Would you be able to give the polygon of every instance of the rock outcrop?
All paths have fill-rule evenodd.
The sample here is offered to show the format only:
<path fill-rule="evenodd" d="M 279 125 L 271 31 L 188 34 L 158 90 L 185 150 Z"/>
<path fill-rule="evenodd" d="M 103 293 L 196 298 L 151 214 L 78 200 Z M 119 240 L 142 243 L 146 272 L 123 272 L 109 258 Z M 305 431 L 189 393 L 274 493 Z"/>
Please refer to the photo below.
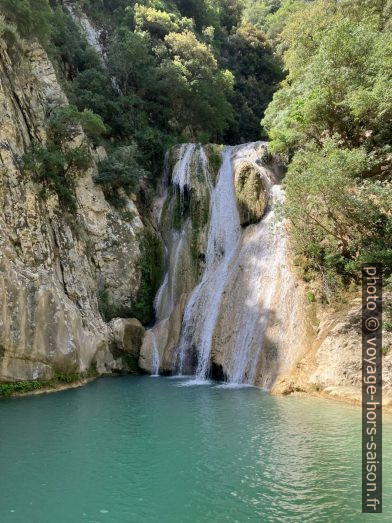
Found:
<path fill-rule="evenodd" d="M 31 142 L 46 142 L 46 118 L 52 108 L 67 104 L 67 99 L 56 77 L 53 67 L 46 54 L 38 44 L 33 44 L 28 50 L 21 69 L 13 68 L 5 49 L 0 49 L 0 337 L 0 381 L 25 380 L 51 378 L 57 373 L 85 372 L 93 365 L 101 373 L 128 369 L 121 354 L 123 349 L 113 350 L 118 331 L 118 323 L 113 334 L 109 325 L 104 322 L 99 311 L 99 296 L 104 292 L 107 299 L 121 308 L 128 308 L 137 295 L 140 279 L 138 264 L 139 252 L 138 235 L 143 226 L 133 200 L 128 199 L 126 209 L 120 212 L 113 209 L 107 202 L 100 187 L 94 185 L 93 178 L 97 173 L 96 164 L 78 176 L 75 191 L 77 206 L 76 214 L 72 216 L 64 212 L 55 193 L 42 197 L 42 188 L 21 170 L 21 158 Z M 105 153 L 92 150 L 93 156 Z M 133 345 L 132 351 L 136 354 L 137 346 Z M 81 131 L 80 140 L 86 140 Z"/>
<path fill-rule="evenodd" d="M 241 168 L 237 170 L 234 181 L 240 219 L 241 226 L 246 226 L 260 221 L 265 211 L 268 200 L 267 190 L 259 173 L 252 164 L 244 164 Z"/>
<path fill-rule="evenodd" d="M 307 328 L 303 337 L 303 351 L 284 372 L 280 374 L 272 389 L 274 393 L 283 394 L 289 394 L 297 391 L 318 394 L 355 403 L 361 403 L 362 387 L 362 336 L 361 297 L 357 295 L 348 295 L 344 303 L 336 304 L 329 306 L 317 304 L 310 304 L 303 300 L 303 312 L 301 321 Z M 386 353 L 383 357 L 383 404 L 388 407 L 392 406 L 392 343 L 392 332 L 383 331 L 383 345 Z"/>

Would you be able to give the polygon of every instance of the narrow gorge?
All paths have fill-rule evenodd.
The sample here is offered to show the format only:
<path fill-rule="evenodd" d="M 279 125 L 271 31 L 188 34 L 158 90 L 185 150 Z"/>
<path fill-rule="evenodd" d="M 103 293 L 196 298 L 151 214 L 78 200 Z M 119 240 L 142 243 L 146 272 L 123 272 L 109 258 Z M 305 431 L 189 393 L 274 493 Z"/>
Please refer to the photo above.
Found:
<path fill-rule="evenodd" d="M 16 45 L 12 13 L 7 11 L 0 50 L 1 111 L 0 148 L 1 173 L 0 244 L 0 381 L 23 392 L 33 386 L 49 388 L 102 375 L 145 372 L 154 375 L 193 376 L 191 383 L 204 383 L 210 379 L 222 381 L 226 386 L 253 385 L 278 393 L 323 393 L 358 403 L 361 389 L 360 339 L 360 292 L 352 280 L 334 302 L 332 287 L 341 285 L 332 270 L 323 268 L 318 276 L 306 274 L 308 259 L 295 253 L 284 212 L 284 190 L 287 155 L 271 154 L 268 141 L 246 142 L 246 125 L 238 132 L 228 112 L 223 123 L 224 100 L 216 98 L 216 113 L 207 114 L 211 121 L 231 126 L 225 134 L 217 128 L 205 133 L 196 114 L 190 114 L 186 95 L 178 115 L 179 100 L 172 96 L 169 116 L 162 119 L 154 98 L 162 96 L 149 91 L 138 74 L 140 62 L 128 71 L 127 59 L 137 60 L 139 52 L 156 81 L 175 66 L 190 76 L 197 62 L 208 86 L 224 93 L 223 76 L 230 77 L 230 70 L 221 71 L 206 33 L 200 43 L 189 29 L 198 27 L 176 9 L 167 17 L 162 10 L 149 6 L 95 8 L 87 2 L 67 1 L 52 4 L 58 20 L 53 26 L 52 45 L 34 32 Z M 384 402 L 390 404 L 392 387 L 391 329 L 384 333 Z M 263 35 L 247 24 L 229 37 L 221 62 L 229 64 L 229 53 L 252 33 L 263 43 Z M 272 50 L 265 44 L 259 50 L 261 62 L 272 60 Z M 144 95 L 148 101 L 143 118 L 136 110 Z M 164 70 L 151 56 L 152 51 L 166 60 Z M 217 137 L 228 145 L 206 143 Z M 214 107 L 203 99 L 199 108 Z M 281 78 L 275 69 L 270 82 Z M 246 78 L 238 75 L 238 86 Z M 175 130 L 183 117 L 183 128 Z M 304 192 L 304 202 L 312 197 Z"/>

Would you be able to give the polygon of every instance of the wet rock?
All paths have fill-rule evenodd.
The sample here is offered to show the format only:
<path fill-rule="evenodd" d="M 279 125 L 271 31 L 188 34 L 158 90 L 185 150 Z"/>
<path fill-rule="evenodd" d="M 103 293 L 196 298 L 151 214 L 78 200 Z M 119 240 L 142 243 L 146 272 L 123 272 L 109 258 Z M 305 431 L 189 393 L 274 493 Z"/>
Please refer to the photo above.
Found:
<path fill-rule="evenodd" d="M 250 164 L 245 163 L 236 170 L 235 177 L 235 189 L 240 219 L 241 226 L 244 227 L 253 223 L 260 221 L 264 214 L 267 206 L 268 200 L 267 189 L 263 180 L 258 170 Z"/>
<path fill-rule="evenodd" d="M 138 357 L 140 352 L 145 332 L 145 330 L 140 321 L 135 318 L 126 319 L 120 318 L 116 318 L 110 322 L 110 327 L 112 331 L 113 341 L 119 350 L 134 355 L 132 356 Z"/>

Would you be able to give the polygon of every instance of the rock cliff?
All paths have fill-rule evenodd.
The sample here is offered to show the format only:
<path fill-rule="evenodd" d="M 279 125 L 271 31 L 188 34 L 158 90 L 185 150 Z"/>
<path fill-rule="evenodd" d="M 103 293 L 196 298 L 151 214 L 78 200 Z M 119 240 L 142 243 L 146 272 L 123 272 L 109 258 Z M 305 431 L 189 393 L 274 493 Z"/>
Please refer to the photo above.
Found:
<path fill-rule="evenodd" d="M 93 177 L 97 172 L 96 164 L 78 175 L 75 191 L 77 207 L 75 216 L 65 212 L 55 194 L 43 197 L 42 188 L 21 169 L 21 157 L 31 142 L 45 143 L 47 115 L 53 107 L 67 105 L 67 99 L 56 77 L 53 67 L 46 54 L 38 44 L 32 44 L 26 51 L 22 63 L 14 69 L 5 49 L 0 49 L 0 381 L 50 379 L 58 373 L 79 373 L 94 368 L 100 373 L 125 370 L 129 368 L 129 362 L 124 356 L 123 344 L 118 343 L 122 320 L 118 320 L 114 329 L 102 319 L 99 309 L 99 298 L 104 291 L 106 299 L 126 309 L 135 298 L 140 284 L 138 233 L 144 228 L 132 198 L 127 200 L 126 208 L 120 211 L 114 210 L 107 202 L 100 187 L 94 184 Z M 103 150 L 90 149 L 93 156 L 105 154 Z M 78 140 L 86 140 L 81 130 Z M 130 324 L 122 327 L 129 333 Z"/>

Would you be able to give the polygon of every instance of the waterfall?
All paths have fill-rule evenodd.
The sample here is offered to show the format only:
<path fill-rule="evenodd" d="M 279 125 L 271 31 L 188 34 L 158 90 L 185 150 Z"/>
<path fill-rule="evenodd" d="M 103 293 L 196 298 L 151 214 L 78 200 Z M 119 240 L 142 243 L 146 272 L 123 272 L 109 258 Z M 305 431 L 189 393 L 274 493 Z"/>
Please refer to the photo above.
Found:
<path fill-rule="evenodd" d="M 152 341 L 153 350 L 152 355 L 153 356 L 152 361 L 152 376 L 155 377 L 159 376 L 160 361 L 160 357 L 157 342 L 156 337 L 153 331 L 151 331 Z"/>
<path fill-rule="evenodd" d="M 154 300 L 154 306 L 156 314 L 158 320 L 168 318 L 173 310 L 177 299 L 177 291 L 178 283 L 181 279 L 179 274 L 181 263 L 181 257 L 183 253 L 191 227 L 189 219 L 184 221 L 180 230 L 171 230 L 170 236 L 169 245 L 165 245 L 166 263 L 167 268 L 161 285 Z M 179 153 L 179 158 L 174 166 L 171 181 L 174 190 L 179 192 L 182 206 L 185 193 L 185 191 L 190 191 L 192 187 L 192 172 L 199 166 L 200 166 L 208 188 L 211 193 L 212 185 L 208 172 L 207 159 L 203 148 L 196 149 L 196 144 L 182 144 Z M 164 187 L 164 198 L 168 197 L 167 184 Z M 164 204 L 161 196 L 160 201 L 161 209 Z M 160 221 L 162 211 L 160 209 L 159 218 Z"/>
<path fill-rule="evenodd" d="M 240 250 L 236 259 L 236 263 L 231 272 L 230 278 L 235 279 L 236 271 L 247 272 L 249 283 L 245 301 L 236 305 L 236 318 L 237 328 L 232 343 L 237 347 L 227 363 L 226 374 L 229 383 L 238 384 L 244 383 L 251 384 L 255 383 L 257 364 L 263 347 L 266 329 L 270 320 L 272 300 L 278 284 L 278 273 L 285 259 L 285 238 L 281 224 L 273 226 L 276 204 L 283 200 L 283 192 L 280 185 L 273 185 L 271 189 L 271 203 L 266 215 L 260 223 L 249 227 L 246 240 Z M 252 349 L 256 344 L 256 350 L 252 354 Z M 233 294 L 237 291 L 232 289 Z"/>
<path fill-rule="evenodd" d="M 173 170 L 173 174 L 172 179 L 173 184 L 178 187 L 181 195 L 183 195 L 186 188 L 190 189 L 191 185 L 191 165 L 193 154 L 195 150 L 196 146 L 195 144 L 182 144 L 180 152 L 180 158 L 176 164 Z"/>
<path fill-rule="evenodd" d="M 201 282 L 195 288 L 187 304 L 184 315 L 182 333 L 179 346 L 179 371 L 183 371 L 185 355 L 189 346 L 196 346 L 198 351 L 198 363 L 196 371 L 196 379 L 206 379 L 209 369 L 211 347 L 214 329 L 219 312 L 219 306 L 228 276 L 230 263 L 235 253 L 241 234 L 240 222 L 236 203 L 231 156 L 232 149 L 228 146 L 223 152 L 222 164 L 219 174 L 218 182 L 212 193 L 210 223 L 208 233 L 208 241 L 206 259 L 206 265 Z"/>
<path fill-rule="evenodd" d="M 277 220 L 277 210 L 284 197 L 276 164 L 272 163 L 265 143 L 258 142 L 221 149 L 220 169 L 216 165 L 217 148 L 187 143 L 171 151 L 170 158 L 176 160 L 171 177 L 165 185 L 164 198 L 160 195 L 159 204 L 160 226 L 165 245 L 165 274 L 154 303 L 157 321 L 152 329 L 153 339 L 147 335 L 142 348 L 140 362 L 142 368 L 156 374 L 155 355 L 160 355 L 160 371 L 184 376 L 193 373 L 195 378 L 186 384 L 204 384 L 212 376 L 226 380 L 225 386 L 256 385 L 271 388 L 278 374 L 292 365 L 296 351 L 301 350 L 297 318 L 300 312 L 294 278 L 288 266 L 284 225 Z"/>

